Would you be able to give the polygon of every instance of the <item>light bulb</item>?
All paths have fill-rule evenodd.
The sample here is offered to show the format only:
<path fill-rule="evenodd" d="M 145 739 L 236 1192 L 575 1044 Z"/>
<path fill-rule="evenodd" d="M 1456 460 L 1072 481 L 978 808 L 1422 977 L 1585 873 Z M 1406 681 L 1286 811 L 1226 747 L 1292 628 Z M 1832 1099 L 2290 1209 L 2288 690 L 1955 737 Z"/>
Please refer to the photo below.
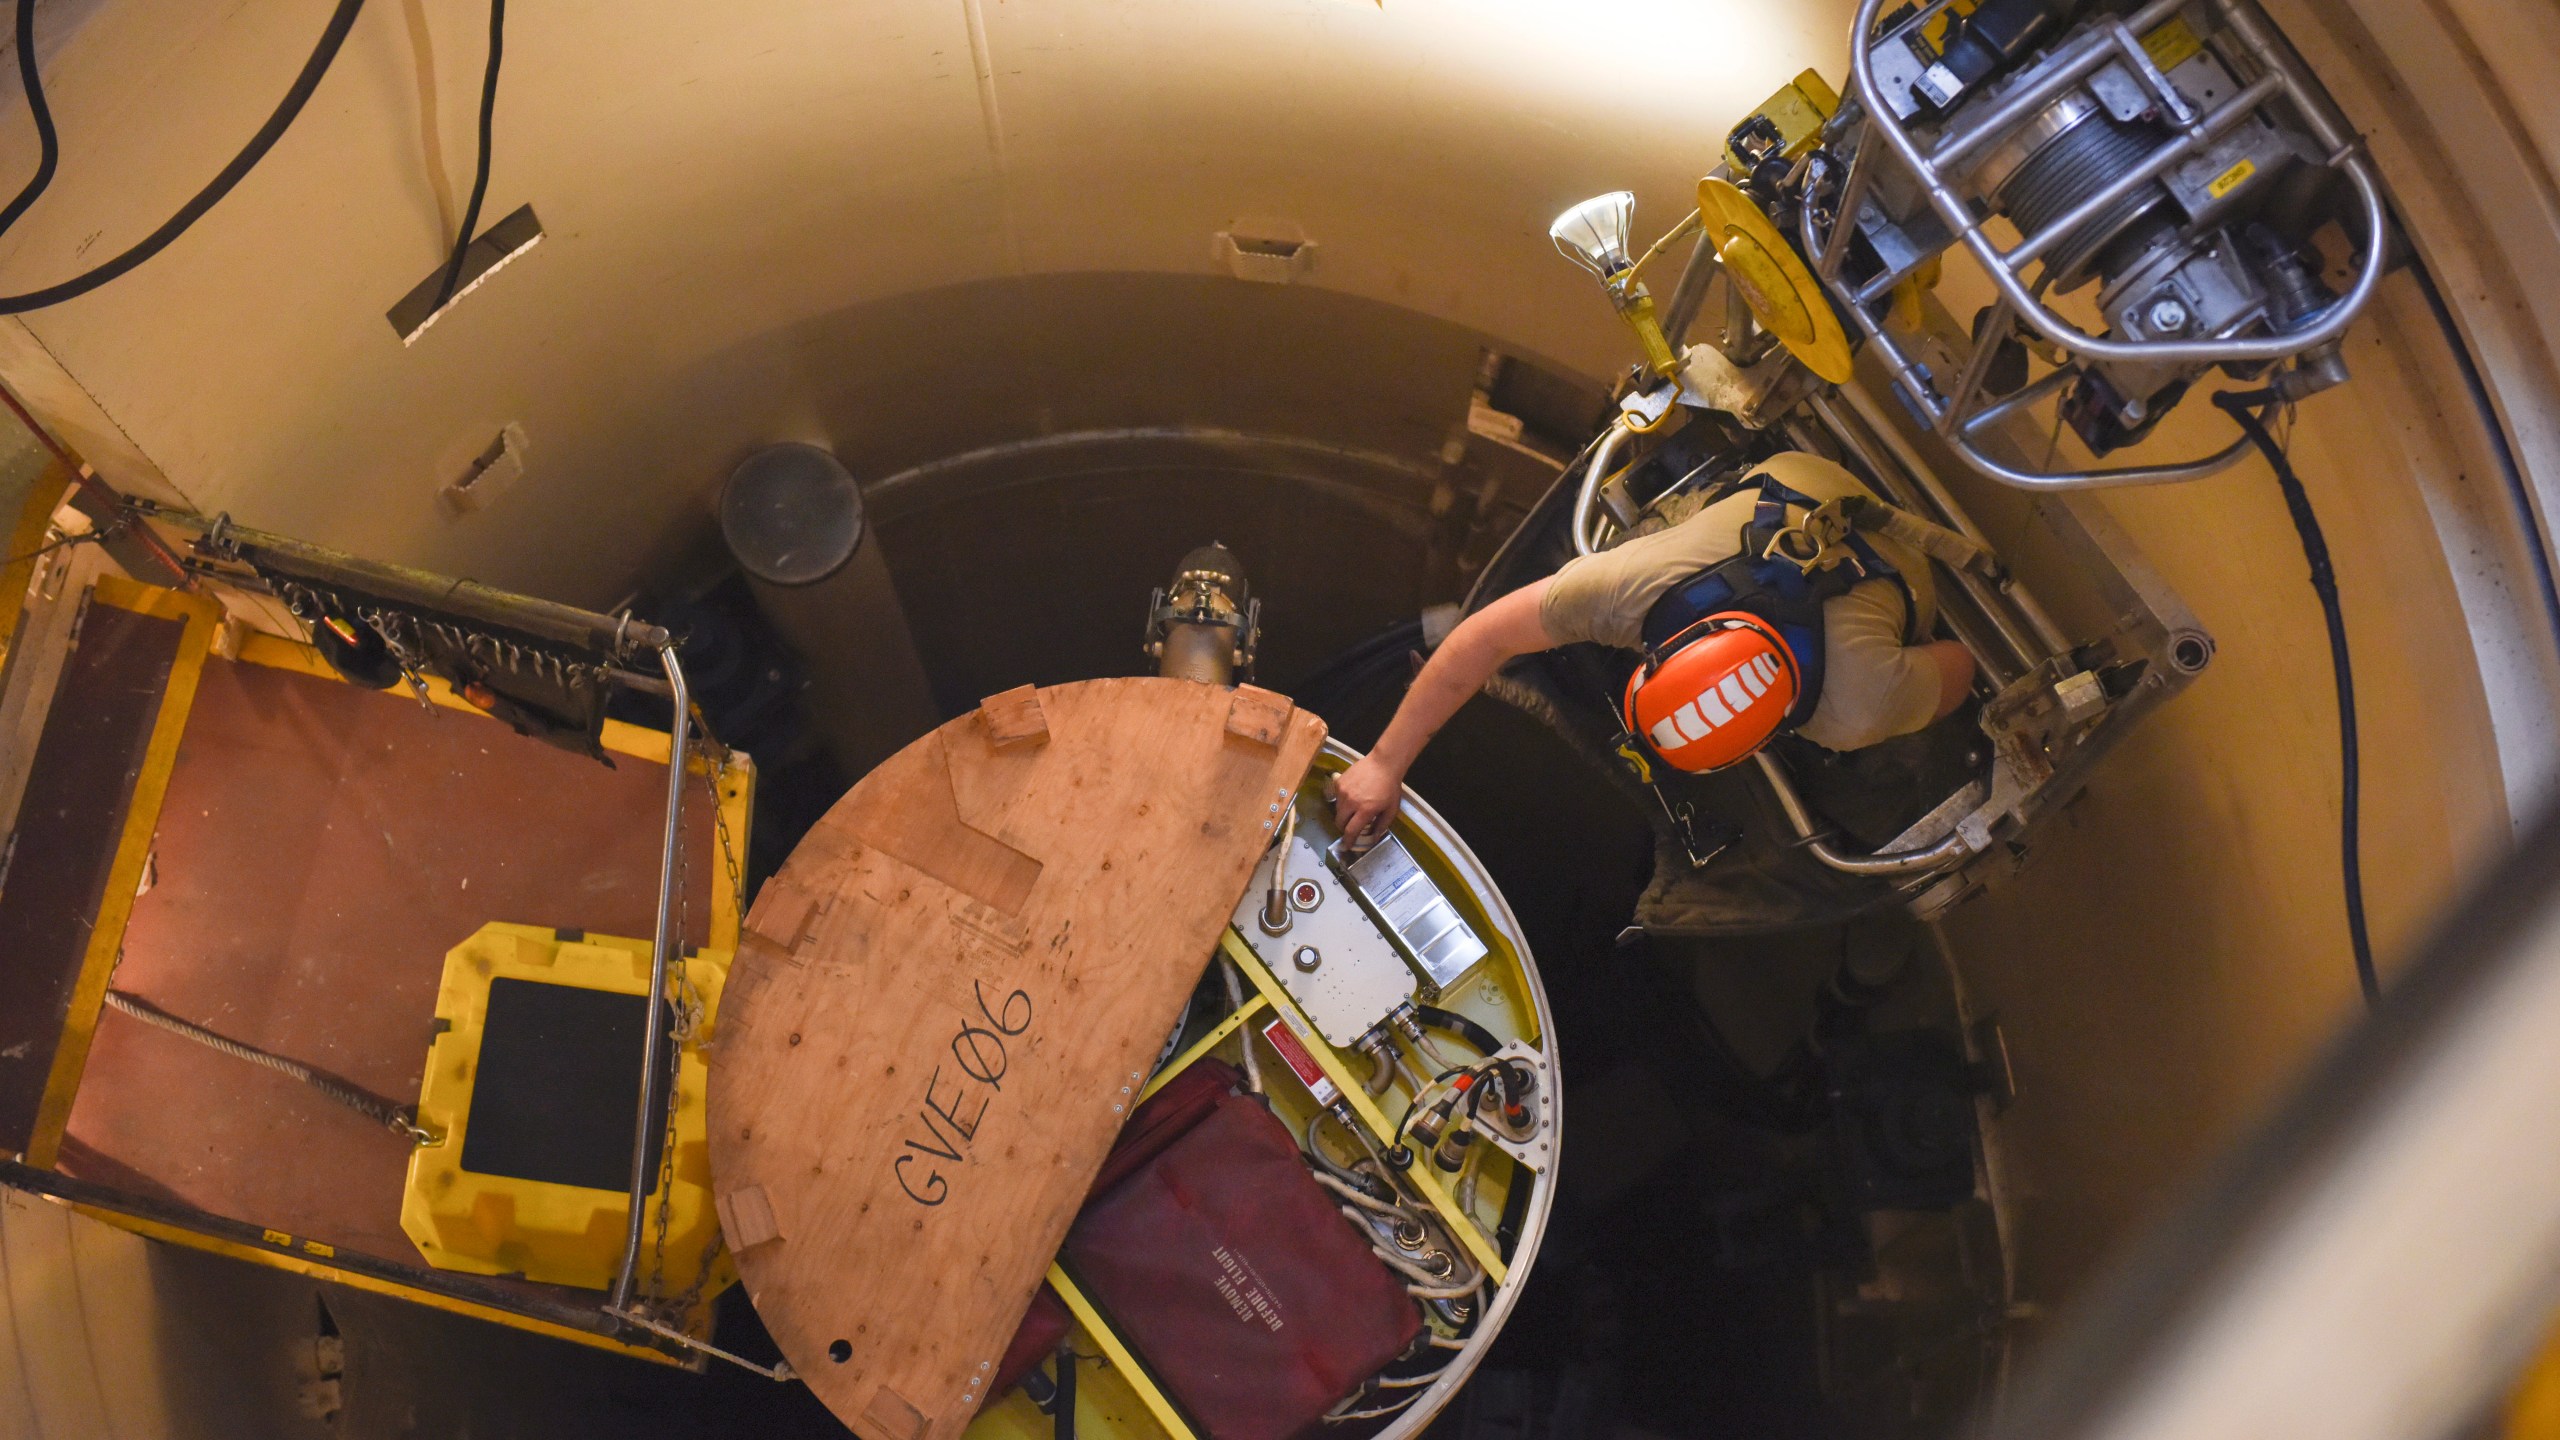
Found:
<path fill-rule="evenodd" d="M 1577 204 L 1559 215 L 1550 226 L 1550 235 L 1559 251 L 1604 280 L 1632 265 L 1630 234 L 1635 202 L 1632 192 L 1622 190 L 1597 196 Z"/>

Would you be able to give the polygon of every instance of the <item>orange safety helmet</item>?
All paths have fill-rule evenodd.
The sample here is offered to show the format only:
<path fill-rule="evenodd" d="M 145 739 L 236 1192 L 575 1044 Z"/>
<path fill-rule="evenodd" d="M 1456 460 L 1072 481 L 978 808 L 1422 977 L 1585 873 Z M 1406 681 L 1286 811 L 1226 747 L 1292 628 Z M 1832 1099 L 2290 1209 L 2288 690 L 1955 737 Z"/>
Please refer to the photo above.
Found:
<path fill-rule="evenodd" d="M 1783 725 L 1802 692 L 1802 678 L 1795 656 L 1773 627 L 1758 617 L 1742 611 L 1722 611 L 1693 623 L 1652 654 L 1629 680 L 1622 710 L 1627 731 L 1644 737 L 1657 755 L 1673 768 L 1690 772 L 1712 771 L 1740 762 L 1761 748 Z"/>

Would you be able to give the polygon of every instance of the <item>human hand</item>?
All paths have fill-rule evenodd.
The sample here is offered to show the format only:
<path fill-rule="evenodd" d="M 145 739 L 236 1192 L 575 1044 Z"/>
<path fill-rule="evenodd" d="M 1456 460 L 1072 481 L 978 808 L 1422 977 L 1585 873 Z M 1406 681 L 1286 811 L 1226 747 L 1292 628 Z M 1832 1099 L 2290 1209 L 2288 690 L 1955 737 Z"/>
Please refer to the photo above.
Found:
<path fill-rule="evenodd" d="M 1384 838 L 1401 805 L 1403 781 L 1402 772 L 1372 754 L 1359 760 L 1334 779 L 1332 790 L 1337 825 L 1350 850 L 1364 849 Z"/>

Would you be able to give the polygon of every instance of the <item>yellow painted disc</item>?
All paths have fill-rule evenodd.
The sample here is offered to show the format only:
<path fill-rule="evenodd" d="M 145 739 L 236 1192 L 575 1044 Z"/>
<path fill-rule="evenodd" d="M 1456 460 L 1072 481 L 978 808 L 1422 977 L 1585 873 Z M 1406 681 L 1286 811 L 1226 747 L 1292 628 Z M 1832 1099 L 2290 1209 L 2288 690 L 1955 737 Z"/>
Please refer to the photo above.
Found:
<path fill-rule="evenodd" d="M 1810 271 L 1755 203 L 1730 182 L 1710 176 L 1699 183 L 1699 211 L 1730 279 L 1761 324 L 1821 379 L 1836 384 L 1848 380 L 1852 367 L 1848 338 Z"/>

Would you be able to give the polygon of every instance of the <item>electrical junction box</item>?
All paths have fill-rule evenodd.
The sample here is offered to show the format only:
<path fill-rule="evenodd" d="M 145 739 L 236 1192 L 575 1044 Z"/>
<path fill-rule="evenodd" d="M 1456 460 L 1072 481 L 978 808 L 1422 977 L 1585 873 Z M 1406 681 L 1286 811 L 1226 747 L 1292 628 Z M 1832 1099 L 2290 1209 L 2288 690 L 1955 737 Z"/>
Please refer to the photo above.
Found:
<path fill-rule="evenodd" d="M 1302 822 L 1260 870 L 1234 915 L 1233 926 L 1330 1045 L 1346 1050 L 1405 1002 L 1435 1000 L 1489 953 L 1489 948 L 1400 841 L 1390 837 L 1355 858 L 1343 861 L 1319 827 Z M 1279 863 L 1288 919 L 1277 933 L 1265 924 L 1272 864 Z"/>
<path fill-rule="evenodd" d="M 1408 963 L 1422 975 L 1421 998 L 1434 1002 L 1490 952 L 1488 947 L 1400 841 L 1390 836 L 1356 857 L 1345 859 L 1337 849 L 1326 855 L 1332 869 L 1350 882 L 1351 893 Z"/>
<path fill-rule="evenodd" d="M 1232 926 L 1312 1022 L 1325 1042 L 1346 1050 L 1416 992 L 1416 976 L 1324 858 L 1324 832 L 1304 820 L 1274 856 L 1282 868 L 1289 915 L 1285 928 L 1275 934 L 1262 924 L 1274 858 L 1266 858 L 1233 917 Z"/>

